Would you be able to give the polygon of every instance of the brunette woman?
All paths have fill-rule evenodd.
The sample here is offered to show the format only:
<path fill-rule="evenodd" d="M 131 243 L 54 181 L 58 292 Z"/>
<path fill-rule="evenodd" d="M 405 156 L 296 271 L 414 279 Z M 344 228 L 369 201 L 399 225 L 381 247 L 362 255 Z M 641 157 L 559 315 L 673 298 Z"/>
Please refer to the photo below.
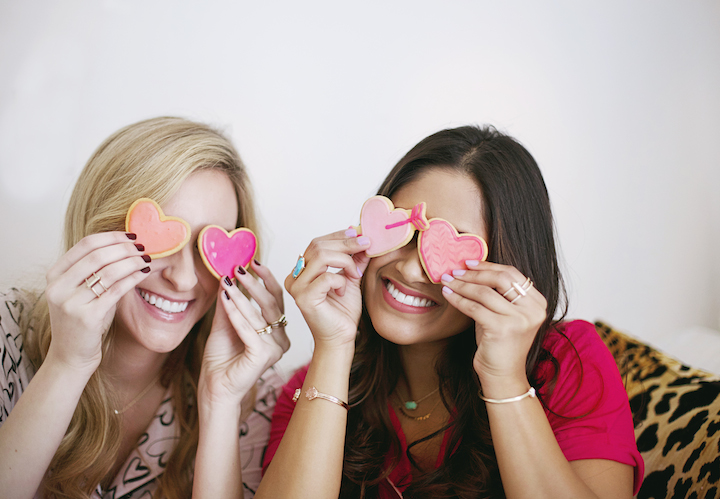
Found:
<path fill-rule="evenodd" d="M 491 128 L 463 127 L 436 133 L 420 142 L 394 167 L 377 192 L 391 199 L 395 207 L 410 210 L 425 203 L 428 218 L 439 217 L 451 223 L 459 233 L 472 233 L 486 240 L 489 250 L 488 260 L 470 259 L 444 273 L 437 284 L 431 281 L 419 257 L 417 235 L 405 246 L 372 259 L 365 253 L 372 241 L 350 229 L 314 239 L 284 283 L 306 318 L 316 343 L 312 361 L 287 384 L 277 406 L 266 464 L 271 460 L 257 497 L 338 498 L 443 497 L 630 498 L 640 485 L 644 467 L 635 443 L 629 403 L 614 360 L 589 322 L 563 320 L 563 286 L 556 255 L 549 198 L 539 168 L 530 154 L 515 140 Z M 343 269 L 340 273 L 328 272 L 329 267 Z"/>

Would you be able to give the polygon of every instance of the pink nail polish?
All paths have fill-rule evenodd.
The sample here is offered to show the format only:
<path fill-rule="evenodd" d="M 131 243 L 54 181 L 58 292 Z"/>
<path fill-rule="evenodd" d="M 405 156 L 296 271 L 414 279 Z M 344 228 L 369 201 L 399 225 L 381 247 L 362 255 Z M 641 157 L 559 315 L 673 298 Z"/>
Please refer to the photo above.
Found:
<path fill-rule="evenodd" d="M 468 267 L 473 267 L 478 265 L 480 261 L 476 260 L 466 260 L 465 262 Z"/>
<path fill-rule="evenodd" d="M 466 270 L 453 270 L 452 273 L 452 275 L 457 277 L 458 276 L 463 276 L 466 272 Z"/>
<path fill-rule="evenodd" d="M 363 276 L 363 272 L 361 271 L 359 267 L 356 267 L 358 272 L 361 278 Z"/>
<path fill-rule="evenodd" d="M 370 241 L 368 237 L 366 236 L 361 236 L 357 238 L 357 242 L 362 246 L 365 246 L 370 244 Z"/>
<path fill-rule="evenodd" d="M 450 282 L 454 280 L 455 279 L 451 276 L 447 274 L 443 274 L 441 277 L 441 281 L 446 282 Z"/>
<path fill-rule="evenodd" d="M 351 227 L 345 231 L 345 236 L 349 238 L 356 237 L 357 235 L 357 231 L 353 228 Z"/>
<path fill-rule="evenodd" d="M 453 290 L 446 286 L 443 286 L 442 291 L 443 293 L 448 294 L 452 294 L 454 293 Z"/>

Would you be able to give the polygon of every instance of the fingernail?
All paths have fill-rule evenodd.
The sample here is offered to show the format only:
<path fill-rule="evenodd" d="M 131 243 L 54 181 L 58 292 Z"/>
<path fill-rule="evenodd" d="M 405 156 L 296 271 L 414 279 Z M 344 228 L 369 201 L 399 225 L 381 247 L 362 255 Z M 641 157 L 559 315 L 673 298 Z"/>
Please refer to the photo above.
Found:
<path fill-rule="evenodd" d="M 127 238 L 131 240 L 136 240 L 137 236 L 135 233 L 126 233 Z"/>
<path fill-rule="evenodd" d="M 232 282 L 228 276 L 225 276 L 224 279 L 225 284 L 228 286 L 232 286 Z"/>
<path fill-rule="evenodd" d="M 366 236 L 361 236 L 357 238 L 357 242 L 362 246 L 369 245 L 370 243 L 370 239 Z"/>
<path fill-rule="evenodd" d="M 453 276 L 462 276 L 466 274 L 466 270 L 453 270 L 452 273 Z"/>
<path fill-rule="evenodd" d="M 151 262 L 152 260 L 152 258 L 148 255 L 142 255 L 142 259 L 147 263 Z"/>
<path fill-rule="evenodd" d="M 236 269 L 236 270 L 240 275 L 244 275 L 246 274 L 246 270 L 241 266 L 238 266 Z"/>
<path fill-rule="evenodd" d="M 364 276 L 363 275 L 363 272 L 361 271 L 359 267 L 356 267 L 360 277 Z"/>
<path fill-rule="evenodd" d="M 454 278 L 448 274 L 443 274 L 441 277 L 441 281 L 448 282 L 450 282 L 454 280 Z"/>
<path fill-rule="evenodd" d="M 453 290 L 446 286 L 443 286 L 442 291 L 445 294 L 453 294 Z"/>
<path fill-rule="evenodd" d="M 149 273 L 151 269 L 150 269 L 149 265 L 148 267 L 146 267 L 142 269 L 141 268 L 141 272 L 145 273 Z"/>
<path fill-rule="evenodd" d="M 477 260 L 466 260 L 465 262 L 468 267 L 477 266 L 479 263 L 479 261 Z"/>
<path fill-rule="evenodd" d="M 349 238 L 352 238 L 357 236 L 357 231 L 353 228 L 352 227 L 345 231 L 345 236 Z"/>
<path fill-rule="evenodd" d="M 227 300 L 230 300 L 230 298 L 228 293 L 225 289 L 224 291 L 224 295 Z"/>
<path fill-rule="evenodd" d="M 145 251 L 145 249 L 144 245 L 137 243 L 135 245 L 138 251 L 143 252 Z"/>
<path fill-rule="evenodd" d="M 255 264 L 255 265 L 260 266 L 261 266 L 260 262 L 256 259 L 253 259 L 253 260 Z"/>

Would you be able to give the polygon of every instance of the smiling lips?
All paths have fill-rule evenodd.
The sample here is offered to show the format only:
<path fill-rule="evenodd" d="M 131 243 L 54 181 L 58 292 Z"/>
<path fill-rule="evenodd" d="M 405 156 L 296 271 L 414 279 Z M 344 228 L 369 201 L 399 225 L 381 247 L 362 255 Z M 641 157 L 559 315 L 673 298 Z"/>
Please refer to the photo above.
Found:
<path fill-rule="evenodd" d="M 415 296 L 403 293 L 389 280 L 385 280 L 385 287 L 392 300 L 397 304 L 416 308 L 417 309 L 428 309 L 437 305 L 433 300 L 419 296 Z"/>
<path fill-rule="evenodd" d="M 176 302 L 168 300 L 143 290 L 139 290 L 141 296 L 146 302 L 167 313 L 177 313 L 184 312 L 189 304 L 189 302 L 187 301 Z"/>

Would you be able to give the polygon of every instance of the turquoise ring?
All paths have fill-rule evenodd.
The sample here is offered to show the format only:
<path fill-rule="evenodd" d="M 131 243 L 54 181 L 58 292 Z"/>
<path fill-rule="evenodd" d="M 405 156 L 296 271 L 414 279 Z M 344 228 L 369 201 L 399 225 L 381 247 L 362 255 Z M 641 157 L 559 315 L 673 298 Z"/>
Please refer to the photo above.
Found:
<path fill-rule="evenodd" d="M 291 276 L 292 274 L 293 279 L 297 279 L 303 271 L 305 268 L 305 261 L 304 256 L 300 255 L 293 270 Z"/>

